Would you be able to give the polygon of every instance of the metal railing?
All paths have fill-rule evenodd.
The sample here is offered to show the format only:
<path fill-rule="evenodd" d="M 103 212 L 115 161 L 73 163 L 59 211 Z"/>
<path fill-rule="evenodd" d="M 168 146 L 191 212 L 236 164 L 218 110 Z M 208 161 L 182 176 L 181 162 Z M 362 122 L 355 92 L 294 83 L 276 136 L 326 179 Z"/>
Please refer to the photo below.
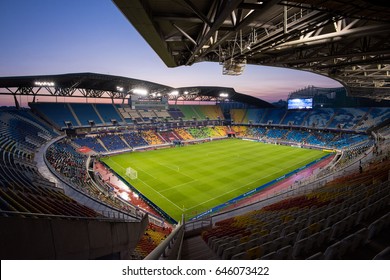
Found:
<path fill-rule="evenodd" d="M 171 234 L 160 244 L 149 254 L 143 259 L 147 260 L 151 260 L 168 259 L 166 260 L 180 259 L 181 255 L 182 244 L 184 237 L 184 233 L 185 233 L 183 224 L 179 224 Z"/>

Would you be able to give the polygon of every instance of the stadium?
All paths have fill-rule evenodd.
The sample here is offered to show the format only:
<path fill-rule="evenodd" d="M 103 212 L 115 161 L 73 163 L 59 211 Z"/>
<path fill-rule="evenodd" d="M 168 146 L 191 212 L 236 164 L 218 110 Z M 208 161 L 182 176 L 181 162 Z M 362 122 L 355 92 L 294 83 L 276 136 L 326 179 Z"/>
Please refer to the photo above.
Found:
<path fill-rule="evenodd" d="M 346 1 L 207 1 L 185 1 L 185 8 L 170 1 L 163 5 L 158 1 L 137 1 L 113 0 L 115 4 L 169 67 L 191 64 L 202 61 L 219 62 L 225 75 L 241 75 L 246 64 L 265 65 L 302 69 L 326 75 L 341 82 L 345 88 L 306 88 L 290 93 L 287 106 L 278 107 L 265 101 L 225 87 L 192 86 L 176 88 L 144 80 L 94 73 L 0 77 L 0 94 L 14 96 L 15 107 L 0 107 L 0 181 L 1 259 L 85 259 L 160 260 L 175 259 L 226 260 L 389 259 L 390 191 L 390 122 L 389 55 L 389 7 L 381 1 L 354 1 L 354 5 Z M 27 108 L 20 107 L 19 96 L 32 97 Z"/>

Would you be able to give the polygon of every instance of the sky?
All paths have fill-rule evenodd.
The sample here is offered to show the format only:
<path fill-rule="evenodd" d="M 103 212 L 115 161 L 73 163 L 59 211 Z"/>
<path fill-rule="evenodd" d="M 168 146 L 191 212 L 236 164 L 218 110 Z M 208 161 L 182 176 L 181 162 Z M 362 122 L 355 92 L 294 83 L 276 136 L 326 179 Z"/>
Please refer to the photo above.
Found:
<path fill-rule="evenodd" d="M 222 76 L 222 66 L 213 62 L 203 62 L 192 65 L 173 68 L 168 68 L 141 36 L 127 20 L 111 0 L 0 0 L 0 77 L 32 75 L 44 75 L 89 72 L 121 76 L 149 81 L 175 87 L 200 86 L 211 86 L 232 87 L 238 92 L 250 95 L 271 102 L 286 98 L 289 93 L 307 86 L 312 85 L 319 87 L 341 87 L 340 83 L 326 77 L 308 72 L 274 67 L 247 65 L 242 76 Z M 10 99 L 0 97 L 0 105 L 5 105 Z"/>

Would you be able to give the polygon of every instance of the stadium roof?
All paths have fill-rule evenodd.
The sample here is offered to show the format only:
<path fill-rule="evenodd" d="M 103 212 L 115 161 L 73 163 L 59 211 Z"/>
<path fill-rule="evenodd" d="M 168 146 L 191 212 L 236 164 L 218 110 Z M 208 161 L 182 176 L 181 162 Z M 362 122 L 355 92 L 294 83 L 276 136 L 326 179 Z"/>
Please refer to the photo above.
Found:
<path fill-rule="evenodd" d="M 136 93 L 136 89 L 141 89 L 146 91 L 148 97 L 165 96 L 171 100 L 188 101 L 219 101 L 230 100 L 250 104 L 261 107 L 274 107 L 267 102 L 257 98 L 236 92 L 233 88 L 197 86 L 190 87 L 176 88 L 147 81 L 117 76 L 92 73 L 71 73 L 73 74 L 49 75 L 25 76 L 0 77 L 0 95 L 20 95 L 33 96 L 35 101 L 35 96 L 50 96 L 73 97 L 125 99 Z"/>
<path fill-rule="evenodd" d="M 312 71 L 333 78 L 344 84 L 351 95 L 381 99 L 390 99 L 390 2 L 386 0 L 262 0 L 194 0 L 112 0 L 130 22 L 140 33 L 169 68 L 204 61 L 212 61 L 221 63 L 224 74 L 235 75 L 242 73 L 246 64 L 265 65 L 293 68 Z"/>

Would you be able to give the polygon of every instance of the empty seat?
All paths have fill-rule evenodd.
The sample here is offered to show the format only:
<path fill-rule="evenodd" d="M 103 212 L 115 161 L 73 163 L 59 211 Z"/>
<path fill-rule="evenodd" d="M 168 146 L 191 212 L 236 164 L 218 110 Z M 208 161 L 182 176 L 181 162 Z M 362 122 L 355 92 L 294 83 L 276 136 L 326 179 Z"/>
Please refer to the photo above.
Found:
<path fill-rule="evenodd" d="M 276 251 L 272 251 L 274 252 L 271 252 L 265 255 L 258 259 L 265 260 L 277 260 L 278 255 Z"/>
<path fill-rule="evenodd" d="M 247 257 L 247 258 L 252 260 L 255 259 L 262 257 L 264 255 L 264 251 L 262 247 L 260 246 L 256 246 L 251 248 L 246 251 Z"/>
<path fill-rule="evenodd" d="M 239 238 L 235 238 L 237 239 L 234 239 L 228 242 L 222 244 L 218 247 L 217 252 L 216 252 L 218 256 L 222 256 L 223 253 L 226 248 L 233 247 L 237 245 L 238 245 L 239 241 Z"/>
<path fill-rule="evenodd" d="M 368 228 L 368 240 L 371 240 L 380 233 L 382 232 L 382 230 L 385 226 L 385 221 L 380 218 L 370 224 Z"/>
<path fill-rule="evenodd" d="M 345 221 L 343 219 L 332 226 L 332 229 L 331 240 L 336 240 L 347 230 L 346 225 L 347 225 Z"/>
<path fill-rule="evenodd" d="M 349 245 L 348 249 L 348 252 L 353 252 L 358 248 L 366 243 L 368 234 L 368 229 L 366 228 L 362 228 L 356 232 L 349 235 L 343 239 L 346 243 L 347 241 Z"/>
<path fill-rule="evenodd" d="M 307 241 L 304 248 L 304 254 L 305 256 L 310 255 L 315 248 L 317 248 L 317 239 L 320 234 L 317 231 L 317 233 L 310 235 L 307 239 Z"/>
<path fill-rule="evenodd" d="M 318 252 L 314 254 L 307 258 L 306 260 L 323 260 L 324 258 L 324 254 L 322 252 Z"/>
<path fill-rule="evenodd" d="M 390 246 L 389 246 L 383 250 L 374 257 L 373 260 L 390 260 Z"/>
<path fill-rule="evenodd" d="M 285 260 L 292 259 L 292 255 L 293 247 L 294 246 L 288 245 L 282 248 L 277 251 L 277 259 L 280 260 Z"/>
<path fill-rule="evenodd" d="M 341 241 L 337 242 L 328 247 L 324 253 L 324 259 L 329 260 L 336 260 L 340 259 L 340 250 L 343 245 Z"/>
<path fill-rule="evenodd" d="M 234 260 L 245 260 L 247 259 L 247 255 L 246 252 L 243 252 L 233 255 L 231 259 Z"/>
<path fill-rule="evenodd" d="M 307 243 L 307 238 L 303 238 L 303 239 L 297 241 L 294 245 L 292 255 L 293 259 L 301 259 L 302 255 L 304 255 L 305 251 L 306 241 Z"/>

